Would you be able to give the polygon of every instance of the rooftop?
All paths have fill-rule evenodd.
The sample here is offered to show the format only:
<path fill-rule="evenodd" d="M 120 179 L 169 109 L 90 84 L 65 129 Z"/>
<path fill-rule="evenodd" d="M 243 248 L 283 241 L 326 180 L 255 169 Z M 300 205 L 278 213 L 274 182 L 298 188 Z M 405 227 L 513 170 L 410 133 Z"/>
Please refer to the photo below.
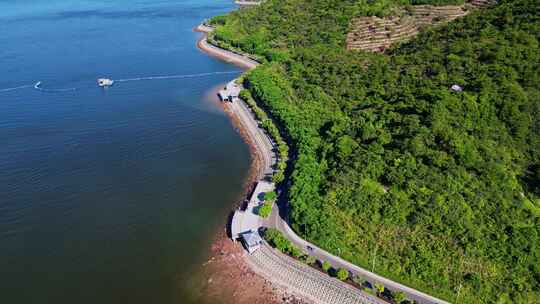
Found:
<path fill-rule="evenodd" d="M 225 89 L 218 91 L 218 96 L 220 97 L 221 101 L 228 101 L 233 102 L 239 95 L 241 90 L 241 86 L 237 84 L 235 80 L 234 80 L 226 84 Z"/>
<path fill-rule="evenodd" d="M 242 237 L 246 246 L 251 247 L 257 246 L 261 244 L 262 240 L 258 232 L 250 231 L 241 235 L 243 236 Z"/>

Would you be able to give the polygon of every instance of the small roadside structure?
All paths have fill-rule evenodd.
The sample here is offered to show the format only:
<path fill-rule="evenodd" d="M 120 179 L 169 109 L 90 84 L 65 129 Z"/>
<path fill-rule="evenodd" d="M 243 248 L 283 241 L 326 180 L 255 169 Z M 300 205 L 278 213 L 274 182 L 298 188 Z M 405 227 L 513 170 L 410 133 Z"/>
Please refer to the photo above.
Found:
<path fill-rule="evenodd" d="M 451 86 L 451 90 L 455 92 L 461 92 L 463 91 L 463 87 L 459 85 L 455 84 Z"/>
<path fill-rule="evenodd" d="M 240 85 L 237 84 L 235 80 L 234 80 L 230 82 L 224 87 L 224 89 L 219 91 L 218 94 L 219 97 L 222 102 L 233 102 L 239 98 L 239 96 L 241 89 Z"/>
<path fill-rule="evenodd" d="M 248 231 L 250 232 L 243 233 L 241 237 L 242 237 L 242 242 L 244 245 L 246 249 L 250 254 L 254 252 L 260 248 L 263 242 L 263 241 L 258 232 L 254 231 Z"/>

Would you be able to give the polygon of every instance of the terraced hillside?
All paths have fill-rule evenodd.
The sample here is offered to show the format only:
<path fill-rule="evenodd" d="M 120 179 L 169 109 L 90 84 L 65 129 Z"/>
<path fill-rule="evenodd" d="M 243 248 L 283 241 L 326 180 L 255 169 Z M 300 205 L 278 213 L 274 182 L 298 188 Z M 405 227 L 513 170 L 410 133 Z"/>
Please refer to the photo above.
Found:
<path fill-rule="evenodd" d="M 471 6 L 481 8 L 489 6 L 496 4 L 497 1 L 495 0 L 473 0 L 468 3 L 471 5 Z"/>
<path fill-rule="evenodd" d="M 354 19 L 351 26 L 352 30 L 347 37 L 347 48 L 351 50 L 358 49 L 372 51 L 383 51 L 395 43 L 400 41 L 404 41 L 414 36 L 418 33 L 419 29 L 415 19 L 411 16 L 381 18 L 373 16 L 369 17 L 362 17 Z"/>
<path fill-rule="evenodd" d="M 428 5 L 416 5 L 404 7 L 401 11 L 401 16 L 394 16 L 381 18 L 373 16 L 369 17 L 359 17 L 352 20 L 347 38 L 347 49 L 352 50 L 363 50 L 381 52 L 398 42 L 403 42 L 418 34 L 424 27 L 454 20 L 465 15 L 472 9 L 485 7 L 494 4 L 495 0 L 474 0 L 460 6 L 454 5 L 438 6 Z"/>
<path fill-rule="evenodd" d="M 414 18 L 416 23 L 419 27 L 436 24 L 443 22 L 448 22 L 460 17 L 464 16 L 468 12 L 464 6 L 441 6 L 419 5 L 409 7 L 409 12 Z"/>

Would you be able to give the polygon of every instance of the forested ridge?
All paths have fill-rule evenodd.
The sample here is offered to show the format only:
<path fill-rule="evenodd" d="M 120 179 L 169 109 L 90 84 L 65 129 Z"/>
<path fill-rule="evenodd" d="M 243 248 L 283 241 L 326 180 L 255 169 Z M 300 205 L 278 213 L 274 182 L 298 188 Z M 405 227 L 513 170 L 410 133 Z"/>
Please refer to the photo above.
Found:
<path fill-rule="evenodd" d="M 245 84 L 257 101 L 276 121 L 291 147 L 290 173 L 284 183 L 291 208 L 292 227 L 303 237 L 352 262 L 370 269 L 374 263 L 376 272 L 447 300 L 462 303 L 540 303 L 540 46 L 540 2 L 536 0 L 501 1 L 494 7 L 473 12 L 450 23 L 424 31 L 417 38 L 381 54 L 345 50 L 344 43 L 350 20 L 358 15 L 385 14 L 398 5 L 412 5 L 419 1 L 287 0 L 269 0 L 259 7 L 240 10 L 211 20 L 218 27 L 211 39 L 224 47 L 235 48 L 258 55 L 265 63 L 245 76 Z M 460 2 L 421 0 L 422 3 L 443 4 Z M 451 91 L 452 84 L 462 86 L 463 92 Z"/>

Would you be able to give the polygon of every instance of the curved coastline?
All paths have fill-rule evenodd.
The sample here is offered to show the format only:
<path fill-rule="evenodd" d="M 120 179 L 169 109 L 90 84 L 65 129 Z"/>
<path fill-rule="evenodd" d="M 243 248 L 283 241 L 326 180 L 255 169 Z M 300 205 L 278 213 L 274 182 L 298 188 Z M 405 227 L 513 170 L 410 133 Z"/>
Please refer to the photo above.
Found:
<path fill-rule="evenodd" d="M 262 289 L 263 293 L 258 294 L 247 303 L 262 303 L 320 304 L 327 303 L 322 298 L 330 297 L 336 301 L 347 300 L 343 304 L 348 303 L 380 304 L 384 303 L 368 295 L 362 295 L 365 299 L 358 299 L 358 294 L 354 292 L 344 298 L 343 290 L 352 289 L 347 285 L 320 273 L 284 255 L 274 253 L 280 262 L 290 265 L 267 269 L 265 263 L 254 257 L 246 255 L 243 248 L 233 243 L 228 235 L 219 235 L 215 246 L 220 246 L 231 252 L 237 252 L 233 256 L 233 267 L 241 268 L 245 272 L 239 277 L 257 281 L 263 281 Z M 253 160 L 243 193 L 243 198 L 249 200 L 250 196 L 259 180 L 263 177 L 267 169 L 272 167 L 272 162 L 266 159 L 273 159 L 272 147 L 264 142 L 272 140 L 266 136 L 262 135 L 258 125 L 254 120 L 249 118 L 251 112 L 243 102 L 234 104 L 224 103 L 223 108 L 231 120 L 233 125 L 238 131 L 249 147 Z M 207 35 L 214 29 L 200 24 L 195 30 L 204 34 L 202 38 L 198 40 L 197 46 L 204 52 L 219 59 L 229 62 L 246 69 L 252 69 L 261 63 L 241 55 L 212 45 L 207 42 Z M 303 267 L 315 274 L 300 287 L 296 286 L 280 275 L 279 271 L 288 271 L 291 265 L 294 267 Z M 321 285 L 321 277 L 323 282 L 327 280 L 334 283 L 337 287 L 330 287 Z M 272 222 L 279 222 L 274 211 L 269 220 L 272 224 L 269 226 L 277 226 Z M 234 286 L 239 282 L 230 282 L 235 279 L 237 275 L 230 275 L 227 283 Z M 303 273 L 296 273 L 291 276 L 298 280 L 304 277 Z M 308 287 L 317 286 L 316 289 L 324 290 L 323 294 L 312 295 L 312 293 L 321 293 Z M 234 302 L 236 304 L 245 304 L 242 300 Z M 254 284 L 257 288 L 261 288 L 259 284 Z M 274 249 L 265 248 L 270 252 Z M 221 267 L 226 268 L 223 264 Z"/>
<path fill-rule="evenodd" d="M 220 281 L 220 287 L 227 286 L 229 291 L 234 290 L 232 296 L 234 304 L 250 304 L 254 303 L 277 304 L 287 303 L 292 304 L 316 304 L 317 302 L 310 299 L 303 294 L 281 283 L 270 279 L 266 276 L 261 274 L 261 269 L 252 263 L 246 255 L 244 249 L 233 242 L 227 233 L 219 230 L 212 248 L 213 257 L 206 263 L 212 269 L 208 269 L 212 275 L 207 282 Z M 251 125 L 247 117 L 249 110 L 245 107 L 236 107 L 228 103 L 222 103 L 222 109 L 229 117 L 233 126 L 238 132 L 248 146 L 252 159 L 252 163 L 238 202 L 233 208 L 248 200 L 255 187 L 269 165 L 267 160 L 272 154 L 271 148 L 264 145 L 253 129 L 258 127 Z M 254 69 L 260 63 L 250 58 L 212 45 L 207 41 L 208 33 L 215 29 L 201 24 L 192 30 L 204 34 L 197 42 L 197 47 L 206 54 L 237 66 L 246 70 Z M 249 280 L 249 288 L 245 289 L 245 280 Z M 220 294 L 219 299 L 224 300 L 228 296 Z M 227 218 L 227 227 L 231 219 Z"/>
<path fill-rule="evenodd" d="M 334 264 L 350 270 L 355 274 L 359 274 L 365 278 L 371 283 L 381 283 L 395 290 L 405 292 L 412 299 L 420 303 L 434 303 L 447 304 L 447 302 L 427 294 L 381 276 L 362 268 L 324 251 L 314 245 L 307 242 L 296 235 L 284 220 L 279 218 L 274 211 L 270 221 L 272 226 L 283 232 L 300 248 L 304 248 L 306 244 L 313 248 L 316 248 L 318 253 L 314 255 L 319 259 L 332 261 Z M 223 60 L 237 65 L 244 68 L 251 69 L 255 68 L 259 63 L 244 55 L 225 50 L 208 43 L 207 39 L 208 33 L 214 29 L 204 25 L 200 25 L 194 30 L 205 33 L 197 44 L 200 49 L 208 54 Z M 241 131 L 242 136 L 249 146 L 253 157 L 260 160 L 267 154 L 272 154 L 272 151 L 267 149 L 264 145 L 257 144 L 257 141 L 249 131 L 249 127 L 242 120 L 240 113 L 236 113 L 233 108 L 229 108 L 229 114 L 234 123 Z M 258 163 L 257 168 L 253 167 L 251 172 L 260 172 L 266 169 Z M 372 298 L 367 302 L 374 303 L 385 303 L 377 298 Z M 283 284 L 275 282 L 278 286 Z M 296 292 L 296 294 L 302 294 L 302 292 Z M 258 273 L 263 277 L 262 273 Z"/>
<path fill-rule="evenodd" d="M 214 29 L 204 25 L 200 25 L 194 29 L 194 31 L 203 33 L 203 36 L 197 41 L 197 45 L 199 49 L 200 49 L 209 55 L 215 57 L 219 59 L 236 65 L 242 68 L 248 69 L 252 69 L 256 67 L 260 63 L 252 59 L 245 56 L 227 51 L 213 45 L 208 42 L 208 34 Z"/>
<path fill-rule="evenodd" d="M 252 282 L 263 280 L 262 289 L 263 293 L 252 295 L 251 301 L 245 303 L 269 303 L 314 304 L 332 303 L 379 304 L 385 303 L 371 296 L 353 292 L 349 294 L 343 290 L 355 290 L 344 283 L 323 274 L 286 256 L 275 252 L 267 246 L 260 250 L 269 253 L 273 252 L 274 260 L 247 255 L 242 247 L 235 244 L 227 235 L 220 234 L 214 246 L 220 248 L 222 256 L 224 251 L 235 252 L 222 268 L 241 268 L 243 272 L 238 279 L 237 275 L 230 275 L 224 283 L 230 284 L 232 288 L 237 288 L 238 281 L 249 278 Z M 259 180 L 264 176 L 267 169 L 272 167 L 273 152 L 272 146 L 265 143 L 272 140 L 265 136 L 254 119 L 250 118 L 251 112 L 243 102 L 233 104 L 223 103 L 223 108 L 242 137 L 249 147 L 253 160 L 243 193 L 243 198 L 249 200 L 250 196 Z M 225 61 L 247 69 L 255 68 L 259 63 L 238 54 L 210 45 L 206 40 L 208 32 L 212 31 L 212 28 L 201 25 L 194 30 L 204 33 L 203 37 L 198 41 L 197 45 L 203 52 Z M 273 215 L 269 219 L 269 226 L 278 226 L 273 222 L 278 222 L 277 213 L 273 211 Z M 283 274 L 300 266 L 304 271 L 291 273 L 283 278 Z M 297 286 L 289 281 L 289 279 L 304 281 L 301 286 Z M 235 304 L 245 304 L 242 300 L 246 296 L 242 294 Z M 268 268 L 267 262 L 276 263 L 280 266 Z M 305 271 L 309 271 L 313 274 L 304 280 Z M 261 284 L 254 284 L 254 288 L 261 288 Z M 321 299 L 334 299 L 329 302 Z"/>
<path fill-rule="evenodd" d="M 269 304 L 281 304 L 285 302 L 292 304 L 313 304 L 299 298 L 296 294 L 281 286 L 273 283 L 253 270 L 245 256 L 244 249 L 233 242 L 229 236 L 227 228 L 218 230 L 210 251 L 211 257 L 202 267 L 206 277 L 204 284 L 204 299 L 210 302 L 242 304 L 262 303 Z M 242 117 L 230 104 L 219 102 L 221 108 L 230 119 L 232 125 L 240 135 L 249 148 L 250 154 L 252 159 L 250 168 L 242 189 L 239 193 L 238 199 L 232 205 L 233 210 L 240 206 L 251 193 L 264 170 L 266 153 L 254 138 Z M 214 29 L 202 24 L 192 30 L 203 34 L 197 42 L 197 47 L 206 54 L 237 66 L 245 70 L 254 69 L 259 63 L 247 58 L 216 47 L 207 42 L 207 35 Z M 227 218 L 226 227 L 230 224 L 230 218 Z M 249 288 L 245 288 L 248 281 Z"/>

